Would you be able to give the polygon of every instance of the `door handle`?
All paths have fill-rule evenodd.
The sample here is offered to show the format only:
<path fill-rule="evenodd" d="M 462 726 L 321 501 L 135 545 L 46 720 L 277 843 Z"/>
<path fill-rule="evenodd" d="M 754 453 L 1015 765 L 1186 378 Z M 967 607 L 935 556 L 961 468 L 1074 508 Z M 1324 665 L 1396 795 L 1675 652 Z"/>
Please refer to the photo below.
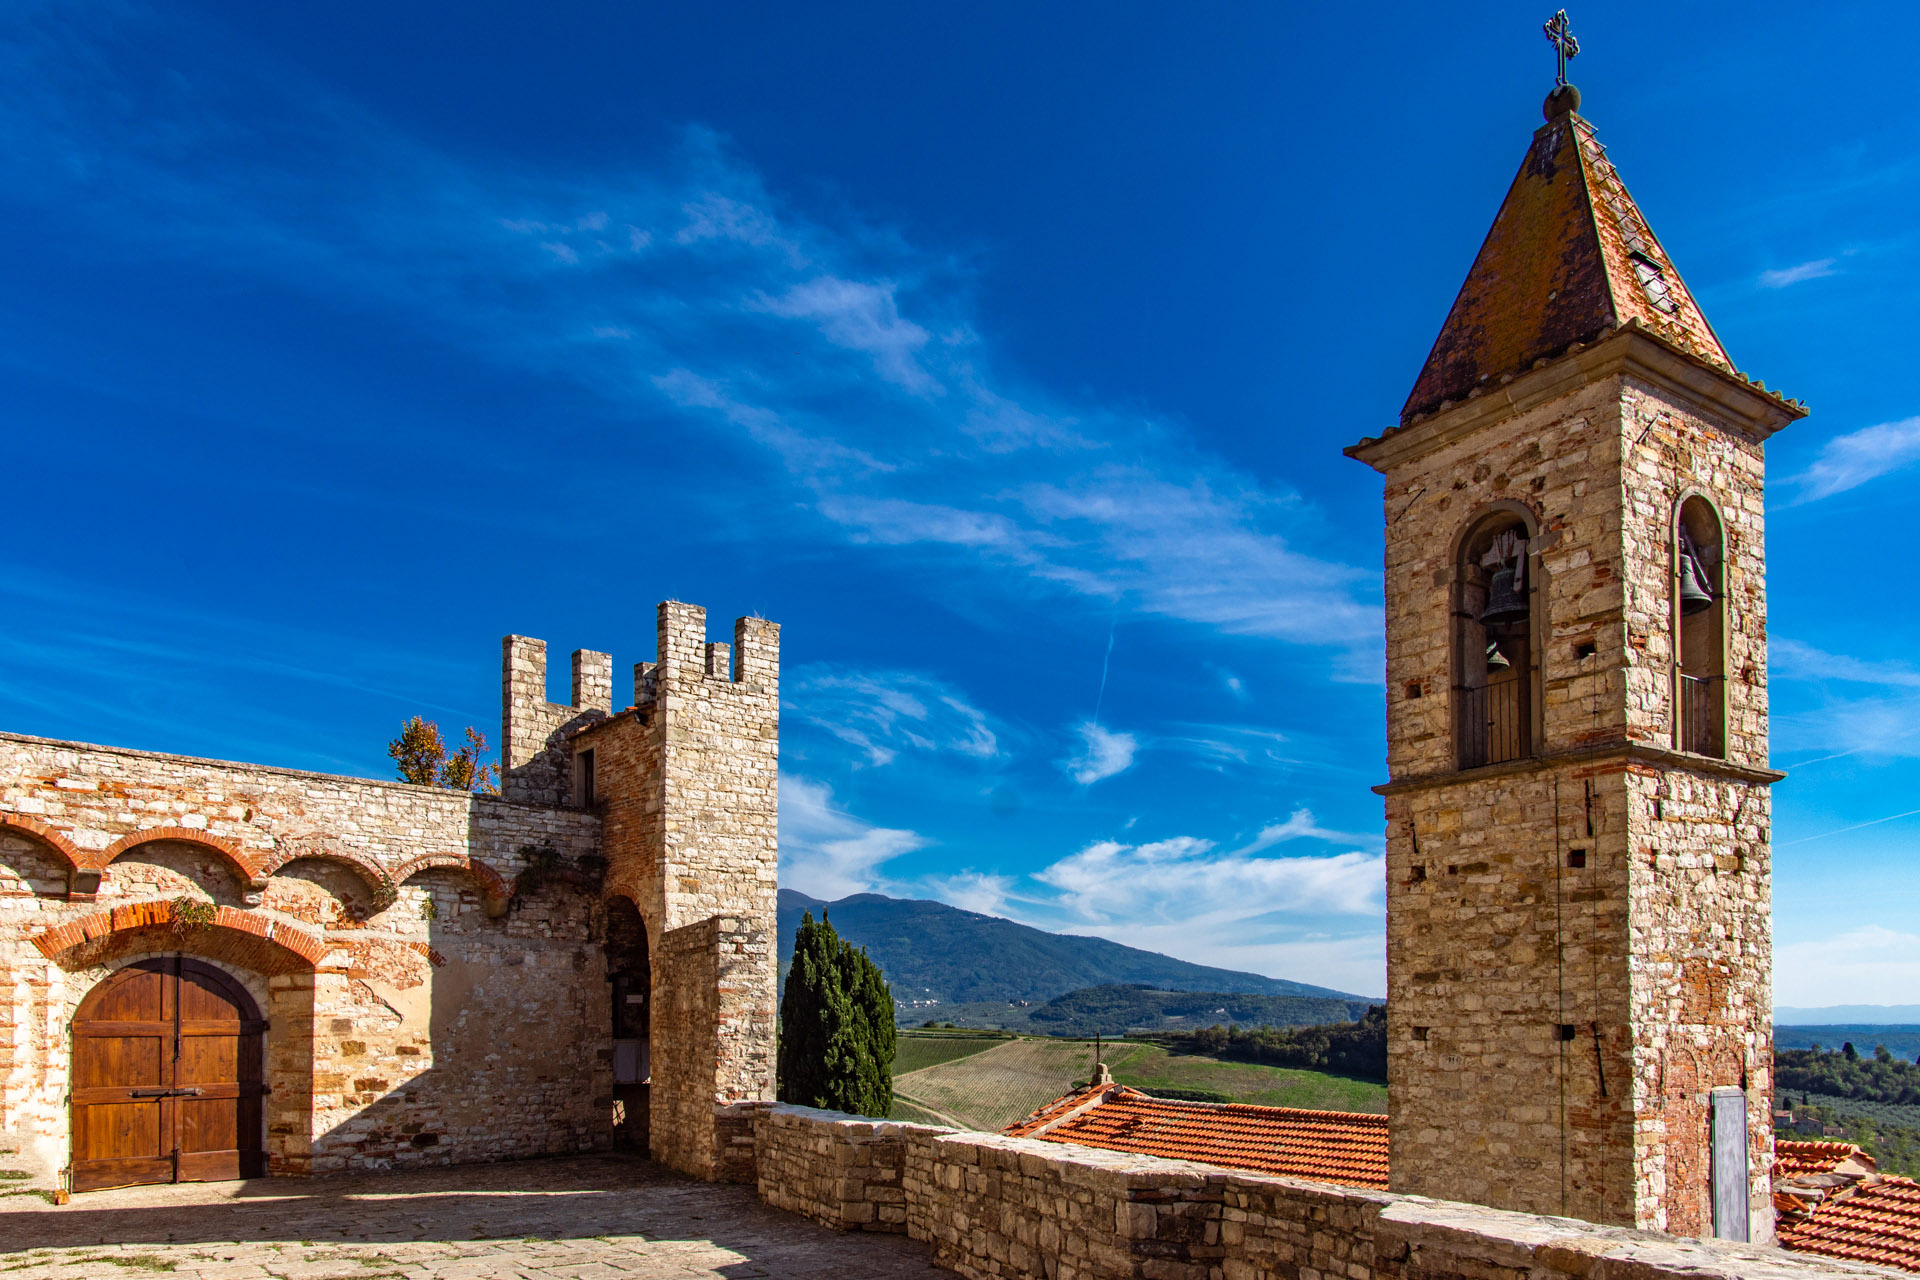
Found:
<path fill-rule="evenodd" d="M 152 1099 L 187 1096 L 201 1096 L 204 1091 L 200 1088 L 181 1088 L 177 1089 L 159 1089 L 131 1090 L 129 1096 L 133 1098 Z"/>

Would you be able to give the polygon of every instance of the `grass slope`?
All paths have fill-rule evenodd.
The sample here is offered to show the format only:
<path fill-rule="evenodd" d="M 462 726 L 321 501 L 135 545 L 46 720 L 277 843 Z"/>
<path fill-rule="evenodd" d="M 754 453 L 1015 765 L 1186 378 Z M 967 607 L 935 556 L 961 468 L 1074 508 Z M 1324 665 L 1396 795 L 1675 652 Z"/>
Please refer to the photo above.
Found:
<path fill-rule="evenodd" d="M 986 1131 L 1000 1130 L 1088 1079 L 1095 1046 L 1089 1041 L 1020 1038 L 895 1076 L 895 1118 L 954 1124 Z M 1198 1055 L 1172 1054 L 1158 1045 L 1108 1042 L 1103 1051 L 1117 1081 L 1152 1092 L 1156 1089 L 1208 1093 L 1238 1102 L 1308 1109 L 1384 1113 L 1386 1092 L 1383 1085 L 1314 1071 L 1221 1061 Z"/>
<path fill-rule="evenodd" d="M 956 1035 L 928 1034 L 902 1031 L 897 1036 L 893 1073 L 897 1077 L 950 1061 L 958 1060 L 993 1048 L 1006 1042 L 1005 1038 L 983 1035 Z"/>

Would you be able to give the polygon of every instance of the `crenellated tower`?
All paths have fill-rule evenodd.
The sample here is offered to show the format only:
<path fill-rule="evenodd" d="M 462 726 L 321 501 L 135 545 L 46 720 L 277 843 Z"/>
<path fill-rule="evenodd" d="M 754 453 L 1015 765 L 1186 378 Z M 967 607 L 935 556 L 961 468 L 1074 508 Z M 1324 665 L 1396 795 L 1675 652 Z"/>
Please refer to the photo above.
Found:
<path fill-rule="evenodd" d="M 1388 754 L 1387 811 L 1389 1080 L 1392 1184 L 1399 1191 L 1686 1234 L 1770 1239 L 1771 1073 L 1769 791 L 1765 630 L 1764 441 L 1806 411 L 1739 373 L 1621 181 L 1570 85 L 1558 88 L 1395 428 L 1345 451 L 1384 474 Z"/>
<path fill-rule="evenodd" d="M 667 1164 L 701 1177 L 732 1181 L 751 1176 L 751 1105 L 772 1100 L 778 959 L 776 954 L 779 625 L 753 616 L 736 620 L 732 643 L 707 641 L 705 609 L 669 600 L 658 605 L 656 659 L 633 666 L 633 704 L 612 711 L 612 658 L 600 652 L 575 652 L 571 704 L 547 702 L 545 645 L 518 635 L 504 639 L 503 795 L 512 800 L 584 809 L 600 816 L 605 867 L 602 890 L 604 957 L 611 1000 L 613 1085 L 627 1134 Z"/>

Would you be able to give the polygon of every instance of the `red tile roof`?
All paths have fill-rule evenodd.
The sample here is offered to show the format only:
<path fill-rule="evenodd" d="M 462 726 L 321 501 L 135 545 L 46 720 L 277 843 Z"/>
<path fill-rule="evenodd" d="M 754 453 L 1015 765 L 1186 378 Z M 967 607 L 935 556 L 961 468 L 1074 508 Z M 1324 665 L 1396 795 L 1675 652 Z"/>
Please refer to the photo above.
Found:
<path fill-rule="evenodd" d="M 1162 1099 L 1126 1086 L 1108 1085 L 1085 1089 L 1056 1100 L 1004 1131 L 1010 1135 L 1285 1175 L 1350 1186 L 1385 1189 L 1387 1185 L 1387 1116 Z"/>
<path fill-rule="evenodd" d="M 1589 343 L 1632 321 L 1670 345 L 1731 372 L 1730 358 L 1624 186 L 1588 121 L 1575 114 L 1561 114 L 1539 129 L 1402 412 L 1402 423 L 1491 386 L 1494 379 L 1526 372 L 1537 360 L 1554 358 L 1575 343 Z"/>
<path fill-rule="evenodd" d="M 1842 1164 L 1865 1153 L 1853 1143 L 1789 1140 L 1776 1141 L 1776 1160 L 1774 1172 L 1776 1180 L 1791 1179 L 1807 1175 L 1831 1174 Z"/>
<path fill-rule="evenodd" d="M 1780 1245 L 1791 1250 L 1920 1272 L 1920 1184 L 1910 1179 L 1878 1175 L 1873 1160 L 1850 1143 L 1782 1141 L 1776 1145 L 1775 1204 L 1779 1213 L 1777 1231 Z"/>

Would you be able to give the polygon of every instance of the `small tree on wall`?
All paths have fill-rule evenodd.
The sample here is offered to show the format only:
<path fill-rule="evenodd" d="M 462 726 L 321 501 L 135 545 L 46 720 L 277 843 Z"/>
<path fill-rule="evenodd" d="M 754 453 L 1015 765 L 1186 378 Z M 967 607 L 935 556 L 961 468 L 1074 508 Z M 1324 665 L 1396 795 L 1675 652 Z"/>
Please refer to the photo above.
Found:
<path fill-rule="evenodd" d="M 888 1116 L 892 1098 L 891 1068 L 896 1046 L 893 999 L 879 967 L 860 949 L 841 939 L 825 917 L 816 924 L 808 911 L 799 927 L 781 1009 L 781 1031 L 777 1063 L 778 1097 L 784 1102 L 880 1118 Z"/>
<path fill-rule="evenodd" d="M 395 759 L 398 780 L 421 785 L 435 785 L 454 790 L 487 794 L 498 794 L 496 765 L 482 762 L 490 749 L 485 735 L 470 726 L 465 731 L 465 742 L 459 751 L 450 753 L 436 723 L 415 715 L 404 725 L 400 736 L 388 744 L 389 756 Z"/>

